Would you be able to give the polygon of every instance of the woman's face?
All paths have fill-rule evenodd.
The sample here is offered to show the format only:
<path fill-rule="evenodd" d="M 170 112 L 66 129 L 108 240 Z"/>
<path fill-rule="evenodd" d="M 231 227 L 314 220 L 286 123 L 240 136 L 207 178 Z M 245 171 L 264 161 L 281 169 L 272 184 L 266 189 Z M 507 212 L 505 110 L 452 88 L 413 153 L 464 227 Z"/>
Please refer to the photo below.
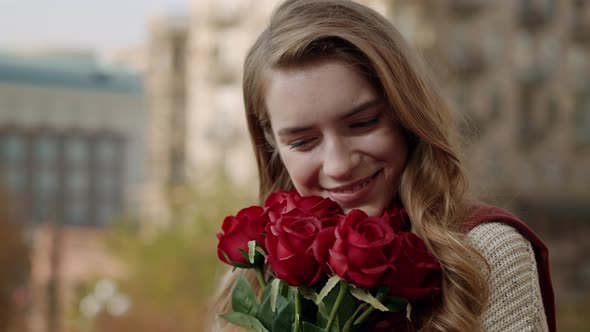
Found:
<path fill-rule="evenodd" d="M 391 123 L 385 115 L 388 105 L 377 93 L 371 84 L 351 66 L 333 59 L 327 59 L 301 67 L 277 69 L 270 71 L 266 103 L 274 136 L 280 156 L 297 191 L 303 196 L 314 195 L 331 198 L 347 212 L 354 208 L 362 210 L 371 216 L 380 215 L 389 204 L 397 191 L 402 173 L 405 167 L 408 154 L 406 141 L 399 126 Z"/>

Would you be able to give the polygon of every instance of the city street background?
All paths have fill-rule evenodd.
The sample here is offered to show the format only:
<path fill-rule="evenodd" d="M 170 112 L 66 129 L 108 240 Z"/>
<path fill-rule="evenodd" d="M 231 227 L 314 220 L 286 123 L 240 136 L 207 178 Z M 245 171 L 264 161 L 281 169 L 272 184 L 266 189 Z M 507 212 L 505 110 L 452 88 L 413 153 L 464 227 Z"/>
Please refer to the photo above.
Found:
<path fill-rule="evenodd" d="M 267 22 L 276 0 L 76 0 L 0 0 L 0 265 L 0 332 L 202 331 L 201 323 L 207 316 L 208 301 L 226 267 L 216 257 L 216 236 L 224 217 L 257 202 L 257 172 L 245 122 L 241 90 L 242 63 L 248 49 Z M 462 128 L 465 139 L 465 156 L 474 194 L 485 201 L 512 210 L 540 235 L 549 247 L 556 297 L 558 331 L 572 332 L 590 330 L 590 150 L 590 0 L 358 0 L 389 18 L 427 63 L 453 108 L 470 119 Z"/>

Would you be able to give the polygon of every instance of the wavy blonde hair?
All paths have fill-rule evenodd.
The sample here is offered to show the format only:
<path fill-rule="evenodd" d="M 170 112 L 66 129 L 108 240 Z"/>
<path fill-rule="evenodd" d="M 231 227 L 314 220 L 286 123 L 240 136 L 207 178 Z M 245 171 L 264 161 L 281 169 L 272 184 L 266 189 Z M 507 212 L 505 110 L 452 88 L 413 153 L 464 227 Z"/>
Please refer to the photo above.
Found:
<path fill-rule="evenodd" d="M 293 185 L 274 145 L 265 98 L 267 76 L 271 70 L 302 65 L 328 57 L 352 65 L 371 82 L 389 104 L 389 119 L 401 125 L 408 139 L 410 155 L 401 180 L 399 195 L 411 218 L 413 230 L 424 242 L 441 263 L 443 274 L 442 300 L 436 306 L 417 315 L 417 324 L 421 331 L 482 331 L 480 317 L 487 301 L 488 287 L 481 267 L 486 265 L 481 256 L 469 244 L 462 229 L 469 205 L 467 198 L 467 183 L 459 155 L 456 115 L 451 112 L 435 85 L 424 71 L 418 56 L 412 53 L 399 33 L 389 21 L 369 8 L 348 0 L 287 0 L 274 11 L 269 24 L 249 51 L 244 65 L 243 90 L 248 125 L 256 156 L 260 179 L 260 202 L 273 191 L 293 189 Z M 231 310 L 230 288 L 235 278 L 228 278 L 221 286 L 214 308 L 218 313 Z"/>

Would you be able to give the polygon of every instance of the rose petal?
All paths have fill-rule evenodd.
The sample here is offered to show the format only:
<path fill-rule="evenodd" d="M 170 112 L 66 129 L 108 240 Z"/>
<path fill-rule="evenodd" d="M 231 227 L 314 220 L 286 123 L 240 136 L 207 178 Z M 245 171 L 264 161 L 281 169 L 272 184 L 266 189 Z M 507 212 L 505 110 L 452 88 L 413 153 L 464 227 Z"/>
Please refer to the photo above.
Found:
<path fill-rule="evenodd" d="M 335 227 L 330 227 L 324 229 L 318 233 L 312 245 L 312 251 L 315 258 L 322 267 L 326 272 L 328 268 L 327 265 L 329 250 L 333 245 L 336 240 L 335 235 Z"/>
<path fill-rule="evenodd" d="M 382 273 L 373 275 L 354 271 L 350 269 L 347 273 L 347 280 L 356 286 L 363 288 L 371 288 L 377 285 L 382 276 Z"/>
<path fill-rule="evenodd" d="M 331 249 L 329 249 L 330 258 L 328 259 L 329 265 L 336 274 L 343 278 L 346 276 L 346 272 L 348 269 L 348 264 L 346 258 L 346 257 Z"/>

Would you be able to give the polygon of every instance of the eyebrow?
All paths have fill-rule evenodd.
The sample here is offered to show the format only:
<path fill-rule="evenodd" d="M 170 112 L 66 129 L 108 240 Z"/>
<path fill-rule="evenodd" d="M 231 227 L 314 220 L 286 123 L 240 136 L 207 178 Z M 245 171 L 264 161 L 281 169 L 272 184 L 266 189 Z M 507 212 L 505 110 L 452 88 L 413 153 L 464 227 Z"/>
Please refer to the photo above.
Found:
<path fill-rule="evenodd" d="M 375 98 L 377 99 L 370 100 L 352 108 L 351 110 L 339 117 L 340 121 L 351 117 L 359 113 L 377 105 L 382 102 L 381 98 Z M 277 134 L 279 136 L 284 136 L 288 135 L 295 134 L 309 130 L 313 127 L 310 126 L 302 126 L 298 127 L 290 127 L 284 128 L 279 130 Z"/>

